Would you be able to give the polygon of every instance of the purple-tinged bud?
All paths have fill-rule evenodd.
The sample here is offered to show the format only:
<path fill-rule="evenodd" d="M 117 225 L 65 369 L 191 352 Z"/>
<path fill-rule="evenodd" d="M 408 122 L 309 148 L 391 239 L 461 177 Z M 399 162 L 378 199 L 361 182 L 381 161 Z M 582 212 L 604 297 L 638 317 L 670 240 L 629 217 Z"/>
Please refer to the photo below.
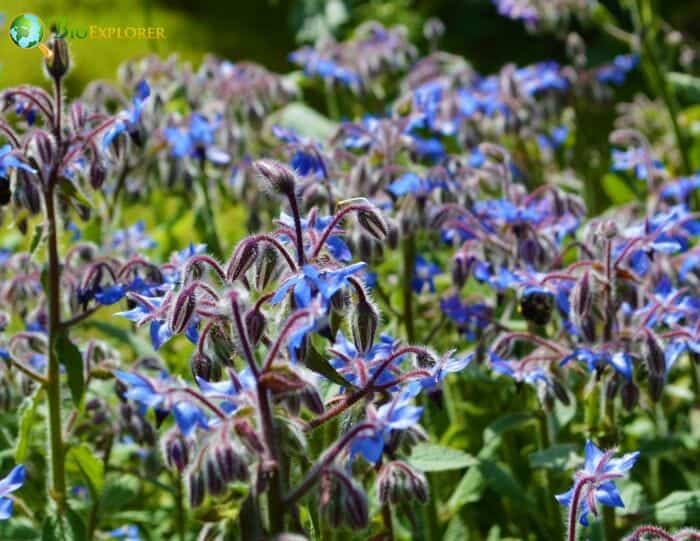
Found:
<path fill-rule="evenodd" d="M 169 329 L 175 334 L 179 334 L 185 331 L 193 316 L 197 305 L 196 290 L 194 287 L 185 287 L 178 295 L 170 311 L 168 322 Z"/>
<path fill-rule="evenodd" d="M 44 130 L 38 130 L 34 132 L 33 139 L 37 151 L 38 157 L 41 163 L 47 165 L 53 163 L 56 150 L 56 146 L 54 137 Z"/>
<path fill-rule="evenodd" d="M 365 210 L 358 211 L 358 221 L 365 231 L 371 235 L 374 238 L 380 241 L 384 240 L 387 236 L 389 232 L 387 224 L 379 210 L 373 207 L 369 207 Z"/>
<path fill-rule="evenodd" d="M 92 161 L 89 172 L 89 176 L 90 184 L 93 189 L 99 189 L 103 184 L 107 174 L 107 170 L 101 160 L 97 159 Z"/>
<path fill-rule="evenodd" d="M 247 465 L 241 453 L 235 449 L 231 443 L 221 443 L 214 448 L 213 455 L 224 480 L 227 483 L 235 481 L 239 481 L 243 482 L 247 481 L 249 477 L 249 473 Z"/>
<path fill-rule="evenodd" d="M 645 329 L 645 334 L 642 346 L 642 353 L 644 358 L 650 375 L 664 377 L 666 367 L 664 350 L 661 341 L 657 335 L 652 331 Z"/>
<path fill-rule="evenodd" d="M 324 406 L 323 401 L 317 389 L 313 385 L 308 385 L 301 391 L 300 396 L 303 403 L 313 414 L 319 415 L 324 412 Z"/>
<path fill-rule="evenodd" d="M 630 411 L 635 408 L 638 403 L 639 399 L 639 389 L 635 383 L 631 381 L 626 381 L 623 385 L 621 389 L 621 397 L 622 403 L 626 410 Z"/>
<path fill-rule="evenodd" d="M 605 393 L 606 399 L 610 401 L 614 400 L 620 386 L 620 382 L 619 378 L 614 375 L 610 378 L 609 378 L 605 386 Z"/>
<path fill-rule="evenodd" d="M 384 504 L 391 503 L 395 504 L 399 502 L 414 499 L 424 504 L 428 499 L 428 485 L 424 474 L 416 470 L 404 462 L 400 461 L 392 461 L 384 464 L 381 468 L 377 476 L 377 493 L 380 503 Z"/>
<path fill-rule="evenodd" d="M 464 286 L 470 274 L 472 258 L 470 258 L 465 252 L 459 252 L 453 257 L 452 274 L 452 279 L 455 286 L 460 289 Z"/>
<path fill-rule="evenodd" d="M 259 252 L 258 243 L 252 239 L 245 239 L 238 244 L 234 251 L 226 267 L 226 277 L 228 282 L 232 283 L 247 272 L 255 262 Z"/>
<path fill-rule="evenodd" d="M 12 198 L 11 184 L 8 179 L 0 179 L 0 207 L 5 206 L 9 204 Z"/>
<path fill-rule="evenodd" d="M 45 65 L 48 72 L 54 79 L 60 79 L 65 76 L 70 66 L 70 58 L 67 41 L 64 37 L 53 34 L 47 44 L 47 46 L 52 53 L 50 57 L 45 59 Z"/>
<path fill-rule="evenodd" d="M 280 256 L 278 251 L 274 247 L 269 244 L 265 244 L 262 249 L 260 255 L 257 259 L 256 272 L 255 276 L 257 289 L 261 291 L 265 289 L 274 277 L 278 268 L 278 264 Z"/>
<path fill-rule="evenodd" d="M 253 428 L 249 421 L 245 420 L 237 420 L 234 424 L 234 430 L 241 441 L 249 450 L 260 455 L 264 453 L 264 446 L 258 435 Z"/>
<path fill-rule="evenodd" d="M 191 358 L 190 365 L 193 377 L 203 379 L 206 381 L 219 381 L 221 377 L 221 366 L 204 353 L 195 352 Z"/>
<path fill-rule="evenodd" d="M 250 342 L 254 345 L 258 343 L 262 337 L 266 326 L 266 316 L 259 310 L 254 307 L 247 312 L 244 316 L 244 321 Z"/>
<path fill-rule="evenodd" d="M 372 348 L 379 323 L 380 315 L 377 307 L 365 297 L 360 299 L 357 303 L 352 314 L 351 326 L 354 345 L 359 353 L 365 354 Z"/>
<path fill-rule="evenodd" d="M 593 291 L 591 287 L 591 280 L 589 271 L 586 271 L 576 283 L 570 294 L 572 313 L 572 318 L 575 323 L 581 330 L 584 324 L 583 321 L 591 315 L 593 302 Z"/>
<path fill-rule="evenodd" d="M 218 468 L 215 460 L 211 456 L 205 462 L 204 467 L 207 491 L 212 495 L 217 496 L 223 494 L 225 491 L 226 485 Z"/>
<path fill-rule="evenodd" d="M 41 210 L 41 198 L 35 182 L 36 176 L 33 174 L 23 170 L 19 170 L 17 174 L 17 181 L 15 193 L 15 198 L 21 207 L 26 208 L 32 214 L 38 214 Z"/>
<path fill-rule="evenodd" d="M 163 452 L 167 465 L 181 473 L 185 470 L 189 463 L 190 455 L 190 451 L 188 443 L 184 436 L 177 430 L 171 430 L 163 439 Z"/>
<path fill-rule="evenodd" d="M 266 180 L 275 192 L 288 196 L 294 196 L 295 190 L 295 180 L 294 173 L 288 168 L 279 162 L 268 159 L 262 159 L 254 162 L 253 166 L 262 178 Z"/>
<path fill-rule="evenodd" d="M 188 489 L 189 503 L 191 508 L 195 508 L 203 503 L 205 496 L 205 483 L 204 476 L 201 472 L 194 470 L 189 474 L 188 481 Z"/>
<path fill-rule="evenodd" d="M 351 479 L 349 485 L 346 489 L 344 496 L 344 510 L 345 520 L 347 524 L 351 529 L 360 530 L 367 528 L 369 521 L 368 501 L 365 492 Z"/>
<path fill-rule="evenodd" d="M 665 383 L 665 379 L 664 375 L 649 373 L 648 378 L 648 389 L 650 397 L 653 402 L 657 402 L 661 397 L 664 387 Z"/>

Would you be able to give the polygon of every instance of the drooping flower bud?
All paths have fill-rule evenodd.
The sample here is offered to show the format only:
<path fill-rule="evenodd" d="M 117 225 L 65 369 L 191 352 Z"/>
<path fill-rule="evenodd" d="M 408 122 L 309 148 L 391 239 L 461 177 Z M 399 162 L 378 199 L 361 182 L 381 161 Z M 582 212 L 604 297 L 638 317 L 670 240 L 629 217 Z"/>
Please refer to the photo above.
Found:
<path fill-rule="evenodd" d="M 635 408 L 638 403 L 639 399 L 639 389 L 635 383 L 631 381 L 626 381 L 623 385 L 621 389 L 621 398 L 623 406 L 629 411 Z"/>
<path fill-rule="evenodd" d="M 260 341 L 265 330 L 266 322 L 266 317 L 260 310 L 253 306 L 244 316 L 244 321 L 250 342 L 254 345 Z"/>
<path fill-rule="evenodd" d="M 232 366 L 232 360 L 236 352 L 236 346 L 229 332 L 219 324 L 215 324 L 210 329 L 207 335 L 208 345 L 210 349 L 208 351 L 212 354 L 215 361 L 224 366 Z"/>
<path fill-rule="evenodd" d="M 177 296 L 175 302 L 170 311 L 168 322 L 168 327 L 174 334 L 178 334 L 184 332 L 191 320 L 196 308 L 197 302 L 196 295 L 196 291 L 194 287 L 186 287 Z"/>
<path fill-rule="evenodd" d="M 189 503 L 191 508 L 195 508 L 203 503 L 205 496 L 205 482 L 204 475 L 196 469 L 190 472 L 188 480 L 188 489 Z"/>
<path fill-rule="evenodd" d="M 226 277 L 228 282 L 233 282 L 247 272 L 255 262 L 259 252 L 258 243 L 253 239 L 244 239 L 235 249 L 226 267 Z"/>
<path fill-rule="evenodd" d="M 384 464 L 381 468 L 377 476 L 377 493 L 379 501 L 383 504 L 391 503 L 395 504 L 399 502 L 414 499 L 422 503 L 428 502 L 428 485 L 424 474 L 416 470 L 404 462 L 400 461 L 392 461 Z"/>
<path fill-rule="evenodd" d="M 232 443 L 228 442 L 222 442 L 214 447 L 210 452 L 216 463 L 224 481 L 228 483 L 236 481 L 246 482 L 249 477 L 248 467 L 241 451 L 236 449 Z"/>
<path fill-rule="evenodd" d="M 320 504 L 323 512 L 330 524 L 336 529 L 344 523 L 352 529 L 363 529 L 367 527 L 369 519 L 369 514 L 367 498 L 363 490 L 343 471 L 334 467 L 326 470 L 322 475 Z"/>
<path fill-rule="evenodd" d="M 657 335 L 652 331 L 646 329 L 644 339 L 642 346 L 642 352 L 650 375 L 659 376 L 664 377 L 666 367 L 665 360 L 665 353 L 661 342 Z"/>
<path fill-rule="evenodd" d="M 206 381 L 218 381 L 221 377 L 221 365 L 210 358 L 210 357 L 203 353 L 195 352 L 190 360 L 190 365 L 193 377 L 203 379 Z"/>
<path fill-rule="evenodd" d="M 171 468 L 175 468 L 178 472 L 182 473 L 189 464 L 190 454 L 190 450 L 189 445 L 186 439 L 179 430 L 174 429 L 167 433 L 163 439 L 163 452 L 166 462 Z"/>
<path fill-rule="evenodd" d="M 384 240 L 387 236 L 389 232 L 387 224 L 379 211 L 372 207 L 370 207 L 365 210 L 361 210 L 358 214 L 358 221 L 365 231 L 369 233 L 374 238 L 380 241 Z"/>
<path fill-rule="evenodd" d="M 294 173 L 284 165 L 276 161 L 268 159 L 264 159 L 255 161 L 253 166 L 263 179 L 267 181 L 274 191 L 280 194 L 288 196 L 293 196 L 295 191 L 295 180 Z"/>
<path fill-rule="evenodd" d="M 371 301 L 364 297 L 355 305 L 352 315 L 352 324 L 351 324 L 353 340 L 355 346 L 358 352 L 365 354 L 372 348 L 379 323 L 380 316 L 378 310 Z"/>
<path fill-rule="evenodd" d="M 256 277 L 256 287 L 261 291 L 265 289 L 274 277 L 278 267 L 279 257 L 280 259 L 279 253 L 274 247 L 269 244 L 265 244 L 257 260 L 255 279 Z"/>

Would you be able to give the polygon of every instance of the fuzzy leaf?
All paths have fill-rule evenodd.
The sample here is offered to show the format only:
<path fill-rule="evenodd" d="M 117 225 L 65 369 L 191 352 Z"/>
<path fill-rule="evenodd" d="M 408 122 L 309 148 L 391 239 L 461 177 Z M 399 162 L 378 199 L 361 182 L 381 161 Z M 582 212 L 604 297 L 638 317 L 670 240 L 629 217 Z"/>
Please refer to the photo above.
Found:
<path fill-rule="evenodd" d="M 84 385 L 83 360 L 81 352 L 70 339 L 66 332 L 60 332 L 57 337 L 55 345 L 56 354 L 60 363 L 64 365 L 66 369 L 68 384 L 74 404 L 78 408 L 84 392 Z"/>
<path fill-rule="evenodd" d="M 460 469 L 472 466 L 478 463 L 477 459 L 463 451 L 430 443 L 419 443 L 413 449 L 413 451 L 408 461 L 414 467 L 425 472 L 429 472 L 446 471 Z"/>

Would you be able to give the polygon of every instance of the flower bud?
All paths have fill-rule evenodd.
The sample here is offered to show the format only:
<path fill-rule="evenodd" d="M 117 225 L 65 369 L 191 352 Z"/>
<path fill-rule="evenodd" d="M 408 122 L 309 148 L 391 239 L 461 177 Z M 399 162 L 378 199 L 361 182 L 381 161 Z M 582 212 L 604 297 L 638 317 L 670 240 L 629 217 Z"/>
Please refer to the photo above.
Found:
<path fill-rule="evenodd" d="M 374 304 L 365 297 L 360 299 L 356 305 L 352 315 L 352 322 L 351 326 L 354 345 L 359 353 L 365 354 L 372 348 L 379 322 L 380 317 L 379 312 Z"/>
<path fill-rule="evenodd" d="M 89 176 L 90 184 L 93 189 L 99 189 L 103 184 L 106 178 L 107 172 L 106 168 L 100 159 L 96 159 L 92 161 L 89 172 Z"/>
<path fill-rule="evenodd" d="M 258 308 L 251 308 L 244 316 L 244 321 L 250 342 L 254 345 L 259 342 L 264 332 L 266 324 L 266 317 Z"/>
<path fill-rule="evenodd" d="M 182 473 L 189 463 L 190 451 L 187 441 L 179 430 L 171 430 L 163 439 L 163 453 L 168 467 L 175 468 L 178 472 Z"/>
<path fill-rule="evenodd" d="M 631 381 L 626 381 L 623 385 L 621 389 L 621 398 L 623 406 L 629 411 L 635 408 L 638 403 L 639 399 L 639 389 L 636 384 Z"/>
<path fill-rule="evenodd" d="M 70 66 L 70 59 L 67 42 L 64 37 L 60 37 L 56 34 L 53 34 L 47 45 L 49 49 L 52 53 L 51 57 L 45 60 L 45 64 L 48 72 L 55 79 L 61 79 L 67 72 Z"/>
<path fill-rule="evenodd" d="M 218 381 L 221 377 L 221 367 L 218 362 L 213 361 L 210 357 L 203 353 L 195 352 L 191 358 L 190 365 L 193 377 L 203 379 L 207 381 Z"/>
<path fill-rule="evenodd" d="M 363 210 L 358 213 L 358 221 L 365 231 L 369 233 L 371 236 L 380 241 L 384 240 L 388 236 L 389 230 L 387 225 L 379 210 L 373 207 L 369 207 L 367 210 Z"/>
<path fill-rule="evenodd" d="M 269 244 L 265 244 L 260 255 L 257 259 L 256 272 L 255 276 L 257 289 L 261 291 L 265 289 L 275 275 L 278 268 L 278 264 L 280 256 L 278 251 L 274 247 Z"/>
<path fill-rule="evenodd" d="M 41 163 L 47 165 L 53 163 L 56 147 L 54 138 L 49 133 L 44 130 L 37 130 L 32 137 L 37 151 L 38 157 Z"/>
<path fill-rule="evenodd" d="M 654 332 L 646 329 L 644 340 L 642 347 L 642 352 L 650 375 L 659 376 L 664 377 L 666 367 L 664 350 L 660 340 Z"/>
<path fill-rule="evenodd" d="M 179 334 L 185 331 L 193 316 L 195 311 L 197 302 L 196 297 L 196 291 L 194 287 L 185 287 L 178 295 L 173 306 L 170 311 L 168 322 L 169 329 L 175 334 Z"/>
<path fill-rule="evenodd" d="M 203 474 L 198 471 L 194 470 L 189 474 L 188 483 L 188 489 L 189 503 L 191 508 L 195 508 L 203 503 L 205 495 L 205 482 Z"/>
<path fill-rule="evenodd" d="M 212 453 L 223 479 L 227 483 L 237 481 L 244 482 L 248 480 L 249 474 L 247 465 L 241 453 L 235 449 L 231 443 L 221 443 L 214 448 Z"/>
<path fill-rule="evenodd" d="M 232 366 L 232 359 L 236 352 L 236 347 L 234 342 L 229 333 L 219 325 L 213 325 L 207 335 L 209 350 L 215 361 L 223 366 Z"/>
<path fill-rule="evenodd" d="M 206 487 L 209 494 L 216 496 L 223 494 L 226 488 L 226 484 L 217 466 L 216 460 L 210 456 L 205 460 L 204 468 L 206 483 Z"/>
<path fill-rule="evenodd" d="M 256 260 L 259 252 L 258 243 L 253 239 L 244 239 L 235 249 L 226 267 L 226 278 L 230 283 L 236 280 L 248 271 Z"/>
<path fill-rule="evenodd" d="M 293 172 L 288 168 L 279 162 L 268 159 L 262 159 L 254 162 L 253 166 L 262 178 L 266 180 L 275 192 L 289 196 L 293 196 L 295 191 L 295 178 Z"/>
<path fill-rule="evenodd" d="M 665 377 L 661 375 L 650 373 L 648 377 L 648 389 L 650 397 L 652 401 L 657 402 L 661 397 L 663 390 L 665 382 Z"/>
<path fill-rule="evenodd" d="M 369 520 L 369 514 L 367 498 L 363 490 L 344 472 L 337 468 L 333 468 L 325 471 L 322 478 L 320 503 L 323 512 L 329 522 L 334 528 L 338 528 L 344 523 L 353 529 L 363 529 L 367 527 Z"/>
<path fill-rule="evenodd" d="M 382 504 L 393 503 L 414 499 L 422 503 L 428 502 L 428 483 L 423 473 L 416 470 L 404 462 L 400 461 L 392 461 L 383 465 L 377 477 L 377 492 L 379 500 Z"/>

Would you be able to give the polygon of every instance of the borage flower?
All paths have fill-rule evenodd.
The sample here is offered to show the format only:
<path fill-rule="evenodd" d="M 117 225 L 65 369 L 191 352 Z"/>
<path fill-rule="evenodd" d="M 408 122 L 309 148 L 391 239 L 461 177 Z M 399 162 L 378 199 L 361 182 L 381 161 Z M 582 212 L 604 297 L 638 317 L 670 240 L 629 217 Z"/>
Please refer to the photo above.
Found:
<path fill-rule="evenodd" d="M 636 452 L 626 454 L 617 459 L 613 458 L 614 450 L 602 451 L 588 439 L 585 448 L 585 462 L 583 468 L 574 474 L 574 486 L 567 492 L 556 496 L 557 501 L 561 504 L 570 508 L 570 518 L 569 529 L 575 531 L 575 521 L 578 514 L 578 521 L 584 526 L 588 526 L 588 514 L 598 515 L 598 504 L 614 507 L 625 507 L 614 481 L 620 478 L 634 466 L 640 453 Z M 569 535 L 570 540 L 576 538 Z"/>
<path fill-rule="evenodd" d="M 24 484 L 25 478 L 25 469 L 23 465 L 16 465 L 4 479 L 0 480 L 0 520 L 6 520 L 12 516 L 13 508 L 13 502 L 12 497 L 8 495 L 19 489 Z"/>

